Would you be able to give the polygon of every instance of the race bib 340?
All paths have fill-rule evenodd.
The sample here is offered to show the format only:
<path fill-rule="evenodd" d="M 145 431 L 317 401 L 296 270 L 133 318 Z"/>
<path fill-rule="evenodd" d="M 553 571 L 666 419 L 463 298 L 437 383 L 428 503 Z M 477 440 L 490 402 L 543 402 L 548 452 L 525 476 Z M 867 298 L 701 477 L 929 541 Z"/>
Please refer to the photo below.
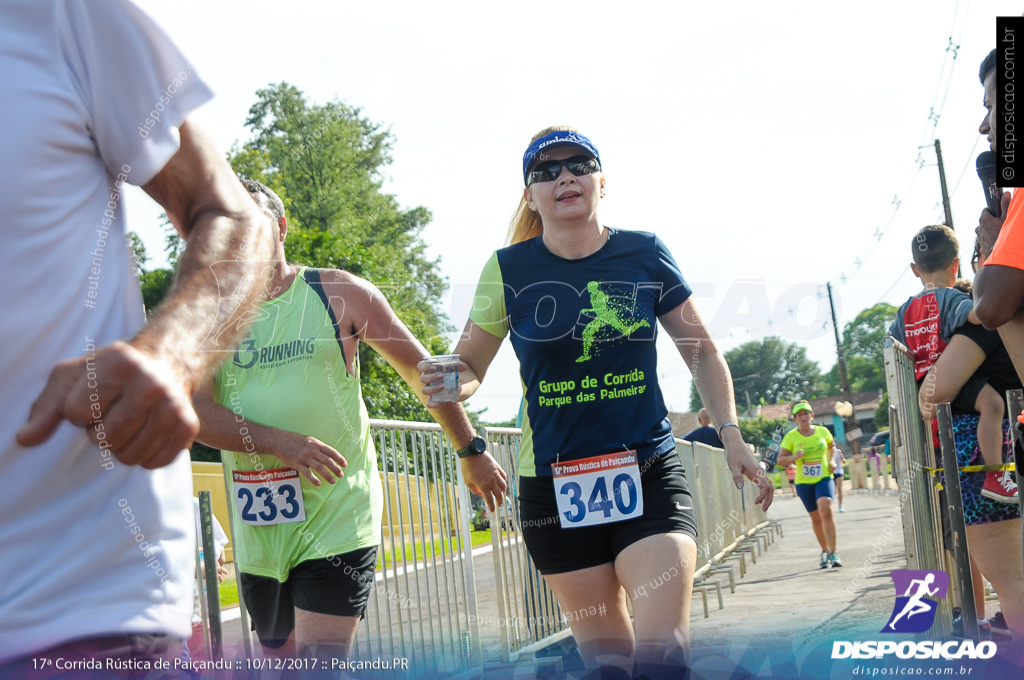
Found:
<path fill-rule="evenodd" d="M 560 463 L 552 464 L 554 486 L 561 527 L 566 528 L 590 526 L 626 520 L 643 516 L 643 501 L 640 475 L 635 450 Z"/>

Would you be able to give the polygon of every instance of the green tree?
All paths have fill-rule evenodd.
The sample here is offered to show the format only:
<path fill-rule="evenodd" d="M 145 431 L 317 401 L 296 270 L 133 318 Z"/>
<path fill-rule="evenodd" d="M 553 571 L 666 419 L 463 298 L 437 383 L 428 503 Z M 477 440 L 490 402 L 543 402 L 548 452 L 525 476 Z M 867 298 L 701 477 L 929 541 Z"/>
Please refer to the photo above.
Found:
<path fill-rule="evenodd" d="M 129 246 L 132 252 L 136 274 L 141 277 L 145 272 L 145 262 L 149 259 L 146 253 L 145 246 L 140 236 L 134 231 L 128 231 Z"/>
<path fill-rule="evenodd" d="M 843 336 L 843 345 L 847 368 L 847 373 L 852 393 L 882 390 L 886 390 L 884 362 L 882 343 L 889 327 L 895 318 L 897 308 L 886 303 L 879 303 L 858 313 L 854 320 L 845 325 Z M 837 362 L 829 372 L 827 378 L 828 385 L 827 395 L 842 395 L 842 390 L 839 367 Z"/>
<path fill-rule="evenodd" d="M 383 170 L 391 162 L 392 134 L 362 116 L 360 110 L 336 101 L 321 105 L 309 103 L 301 91 L 285 82 L 258 91 L 246 123 L 252 134 L 250 143 L 233 145 L 228 158 L 237 173 L 262 181 L 284 200 L 289 227 L 285 248 L 288 261 L 315 267 L 344 269 L 369 280 L 381 289 L 398 315 L 432 355 L 447 353 L 448 341 L 444 334 L 454 330 L 438 310 L 446 282 L 439 273 L 438 260 L 428 258 L 421 233 L 432 217 L 425 207 L 402 209 L 393 195 L 382 192 Z M 430 415 L 393 369 L 362 342 L 359 353 L 363 394 L 370 417 L 430 422 Z M 167 261 L 174 267 L 185 244 L 170 224 L 165 224 Z M 172 270 L 157 270 L 150 285 L 154 307 L 173 279 Z"/>
<path fill-rule="evenodd" d="M 874 413 L 873 419 L 875 427 L 879 430 L 882 430 L 890 427 L 890 419 L 889 408 L 890 404 L 888 392 L 885 392 L 879 404 Z"/>
<path fill-rule="evenodd" d="M 432 217 L 426 207 L 401 208 L 394 196 L 381 191 L 384 168 L 391 162 L 392 134 L 361 115 L 361 110 L 336 101 L 321 105 L 309 103 L 301 91 L 285 82 L 259 90 L 246 123 L 253 136 L 248 144 L 233 147 L 229 159 L 236 171 L 267 184 L 283 198 L 289 222 L 286 255 L 289 261 L 316 267 L 345 269 L 378 285 L 400 317 L 432 354 L 446 353 L 448 344 L 445 334 L 453 330 L 437 309 L 447 282 L 440 276 L 437 259 L 428 259 L 421 233 Z M 425 421 L 432 420 L 415 395 L 381 357 L 361 343 L 359 354 L 364 399 L 371 417 Z"/>
<path fill-rule="evenodd" d="M 498 422 L 488 423 L 484 423 L 484 427 L 494 427 L 509 428 L 513 428 L 517 427 L 516 422 L 518 417 L 513 417 L 504 421 Z"/>
<path fill-rule="evenodd" d="M 826 387 L 817 364 L 806 357 L 806 348 L 777 337 L 768 337 L 761 341 L 751 341 L 725 353 L 725 357 L 733 377 L 733 386 L 739 411 L 744 412 L 748 407 L 763 403 L 776 403 L 800 397 L 811 398 Z M 691 387 L 690 409 L 695 412 L 703 405 L 694 383 Z"/>
<path fill-rule="evenodd" d="M 783 435 L 790 428 L 790 423 L 786 418 L 770 419 L 759 417 L 751 419 L 741 419 L 738 423 L 745 442 L 764 450 L 769 447 L 775 434 Z"/>
<path fill-rule="evenodd" d="M 139 278 L 142 290 L 144 305 L 148 317 L 164 298 L 173 283 L 174 271 L 170 269 L 157 269 L 150 272 L 141 274 Z"/>
<path fill-rule="evenodd" d="M 128 236 L 136 273 L 140 282 L 146 314 L 150 315 L 166 295 L 172 284 L 174 274 L 172 270 L 166 269 L 157 269 L 150 272 L 146 271 L 145 264 L 149 259 L 144 245 L 141 238 L 134 232 L 129 232 Z"/>

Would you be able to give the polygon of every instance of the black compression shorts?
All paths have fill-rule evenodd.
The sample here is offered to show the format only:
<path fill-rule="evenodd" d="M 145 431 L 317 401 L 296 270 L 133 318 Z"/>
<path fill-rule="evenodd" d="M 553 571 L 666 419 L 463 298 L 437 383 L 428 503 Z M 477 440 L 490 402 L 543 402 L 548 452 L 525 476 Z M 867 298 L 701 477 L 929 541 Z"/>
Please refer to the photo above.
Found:
<path fill-rule="evenodd" d="M 685 533 L 696 540 L 697 532 L 692 497 L 687 486 L 684 468 L 675 450 L 640 463 L 644 515 L 633 519 L 594 526 L 563 529 L 560 524 L 552 477 L 521 477 L 519 498 L 523 535 L 528 549 L 541 574 L 565 573 L 613 562 L 619 553 L 628 546 L 650 536 L 668 533 Z"/>
<path fill-rule="evenodd" d="M 273 578 L 240 572 L 240 584 L 246 608 L 252 619 L 252 628 L 257 632 L 261 645 L 274 649 L 281 647 L 287 640 L 295 626 L 295 608 L 316 613 L 339 616 L 363 616 L 374 580 L 377 547 L 373 546 L 330 557 L 307 560 L 297 565 L 290 571 L 288 580 L 283 583 Z"/>

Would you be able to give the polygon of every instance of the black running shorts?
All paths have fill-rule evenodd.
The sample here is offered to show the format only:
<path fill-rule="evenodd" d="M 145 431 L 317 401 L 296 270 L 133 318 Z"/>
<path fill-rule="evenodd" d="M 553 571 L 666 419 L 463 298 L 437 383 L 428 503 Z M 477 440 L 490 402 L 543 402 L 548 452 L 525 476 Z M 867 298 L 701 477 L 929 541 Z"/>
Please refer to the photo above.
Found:
<path fill-rule="evenodd" d="M 257 632 L 261 645 L 273 649 L 281 647 L 287 640 L 295 626 L 295 608 L 326 615 L 363 617 L 373 583 L 377 551 L 376 545 L 327 558 L 318 558 L 300 563 L 290 571 L 288 580 L 283 583 L 273 578 L 240 572 L 240 584 L 246 608 L 252 618 L 252 628 Z"/>
<path fill-rule="evenodd" d="M 697 540 L 697 530 L 692 497 L 687 486 L 684 469 L 676 451 L 670 451 L 660 456 L 640 463 L 644 511 L 641 517 L 619 522 L 594 526 L 563 529 L 560 524 L 552 477 L 521 477 L 519 500 L 523 534 L 528 549 L 541 574 L 565 573 L 612 562 L 628 546 L 650 536 L 668 533 L 684 533 Z"/>

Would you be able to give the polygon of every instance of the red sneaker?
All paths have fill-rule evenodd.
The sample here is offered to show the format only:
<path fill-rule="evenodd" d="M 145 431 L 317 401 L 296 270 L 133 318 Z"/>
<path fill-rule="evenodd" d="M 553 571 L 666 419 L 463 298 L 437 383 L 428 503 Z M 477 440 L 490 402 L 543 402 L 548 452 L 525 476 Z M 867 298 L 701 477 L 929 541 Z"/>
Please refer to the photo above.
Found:
<path fill-rule="evenodd" d="M 1001 472 L 997 471 L 989 471 L 985 473 L 985 480 L 980 494 L 991 499 L 1004 503 L 1013 504 L 1018 502 L 1018 490 L 1013 471 L 1006 470 Z"/>

